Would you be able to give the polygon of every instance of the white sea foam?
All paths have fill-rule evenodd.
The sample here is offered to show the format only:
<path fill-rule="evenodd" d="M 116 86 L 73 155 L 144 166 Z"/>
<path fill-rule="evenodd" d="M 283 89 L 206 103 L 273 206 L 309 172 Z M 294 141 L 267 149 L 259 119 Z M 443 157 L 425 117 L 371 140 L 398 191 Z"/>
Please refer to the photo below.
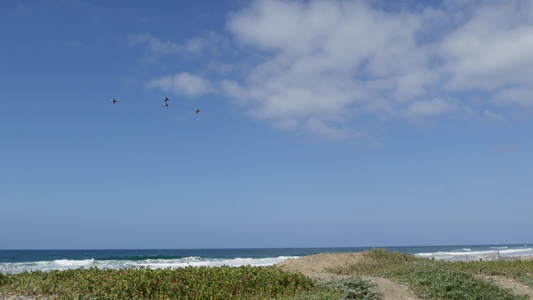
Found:
<path fill-rule="evenodd" d="M 468 248 L 462 248 L 461 250 L 420 253 L 415 254 L 415 256 L 440 260 L 448 260 L 452 261 L 461 260 L 489 260 L 512 259 L 518 258 L 524 256 L 528 256 L 533 255 L 533 248 L 525 246 L 525 247 L 514 248 L 504 247 L 489 247 L 489 249 L 474 251 Z"/>
<path fill-rule="evenodd" d="M 53 263 L 58 265 L 61 266 L 77 266 L 81 267 L 82 266 L 86 266 L 94 264 L 94 259 L 80 260 L 73 260 L 63 259 L 61 260 L 54 260 Z"/>
<path fill-rule="evenodd" d="M 289 258 L 297 258 L 295 257 L 278 256 L 280 257 L 258 258 L 243 258 L 221 259 L 211 258 L 191 257 L 171 259 L 156 259 L 134 260 L 97 260 L 93 259 L 79 260 L 70 260 L 64 259 L 60 260 L 16 263 L 8 263 L 0 264 L 0 271 L 7 273 L 20 273 L 26 271 L 34 271 L 38 270 L 43 271 L 77 269 L 82 267 L 87 269 L 93 267 L 112 269 L 131 268 L 145 267 L 154 269 L 171 268 L 178 268 L 191 266 L 196 267 L 205 266 L 210 267 L 226 265 L 236 267 L 245 265 L 258 266 L 266 266 L 273 265 Z"/>

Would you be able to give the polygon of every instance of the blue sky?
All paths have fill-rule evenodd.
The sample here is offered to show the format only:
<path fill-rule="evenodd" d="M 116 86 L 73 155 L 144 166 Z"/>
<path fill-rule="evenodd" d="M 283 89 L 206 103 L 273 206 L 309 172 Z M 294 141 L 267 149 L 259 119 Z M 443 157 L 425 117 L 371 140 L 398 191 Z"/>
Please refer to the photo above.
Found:
<path fill-rule="evenodd" d="M 93 1 L 77 0 L 23 1 L 0 2 L 0 78 L 2 85 L 0 92 L 0 249 L 95 248 L 209 248 L 379 246 L 532 243 L 533 121 L 533 2 L 529 1 L 379 1 L 292 1 L 270 0 L 246 1 Z M 169 107 L 164 107 L 162 97 L 169 97 Z"/>

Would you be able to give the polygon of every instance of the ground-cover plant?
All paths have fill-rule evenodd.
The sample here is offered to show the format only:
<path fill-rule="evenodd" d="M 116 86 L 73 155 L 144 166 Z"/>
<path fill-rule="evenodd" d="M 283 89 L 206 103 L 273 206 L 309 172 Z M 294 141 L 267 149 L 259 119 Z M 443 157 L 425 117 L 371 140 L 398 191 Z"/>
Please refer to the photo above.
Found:
<path fill-rule="evenodd" d="M 388 270 L 396 268 L 401 265 L 417 260 L 417 258 L 409 254 L 396 252 L 390 252 L 386 249 L 377 249 L 375 248 L 370 251 L 362 252 L 365 260 L 359 263 L 328 269 L 328 271 L 339 275 L 374 275 L 379 274 Z"/>
<path fill-rule="evenodd" d="M 407 284 L 419 297 L 433 299 L 528 299 L 527 296 L 520 296 L 514 295 L 508 290 L 504 290 L 493 284 L 474 278 L 479 274 L 489 274 L 493 275 L 497 272 L 502 275 L 519 276 L 530 278 L 532 270 L 529 264 L 516 263 L 503 261 L 493 265 L 485 264 L 491 262 L 469 262 L 455 263 L 418 258 L 408 254 L 389 251 L 385 249 L 374 249 L 363 253 L 366 260 L 360 263 L 331 269 L 329 271 L 337 274 L 348 275 L 365 275 L 383 277 L 399 282 Z"/>
<path fill-rule="evenodd" d="M 317 284 L 311 279 L 299 273 L 287 272 L 275 267 L 253 267 L 249 266 L 235 267 L 224 266 L 222 267 L 192 267 L 172 269 L 166 269 L 130 268 L 117 270 L 96 268 L 45 272 L 35 271 L 16 274 L 7 274 L 3 276 L 3 284 L 0 288 L 0 295 L 38 295 L 51 296 L 61 299 L 232 299 L 286 299 L 303 295 L 312 295 L 317 299 L 336 299 L 339 293 Z"/>
<path fill-rule="evenodd" d="M 476 279 L 473 275 L 467 272 L 451 267 L 448 263 L 425 260 L 421 260 L 408 263 L 401 267 L 395 268 L 387 272 L 381 274 L 385 276 L 397 281 L 407 283 L 411 289 L 421 298 L 434 299 L 466 299 L 502 299 L 500 300 L 528 299 L 528 296 L 521 296 L 513 295 L 511 291 L 502 289 L 495 285 L 480 279 Z"/>
<path fill-rule="evenodd" d="M 356 276 L 351 276 L 353 277 L 323 281 L 318 284 L 322 286 L 331 289 L 336 290 L 340 292 L 338 299 L 349 299 L 372 300 L 378 300 L 378 294 L 376 286 L 372 284 L 368 281 Z"/>
<path fill-rule="evenodd" d="M 529 286 L 533 287 L 533 260 L 528 261 L 520 260 L 505 261 L 502 260 L 498 261 L 483 261 L 461 262 L 456 262 L 450 263 L 451 267 L 468 272 L 468 273 L 475 274 L 493 276 L 502 276 L 514 278 Z"/>

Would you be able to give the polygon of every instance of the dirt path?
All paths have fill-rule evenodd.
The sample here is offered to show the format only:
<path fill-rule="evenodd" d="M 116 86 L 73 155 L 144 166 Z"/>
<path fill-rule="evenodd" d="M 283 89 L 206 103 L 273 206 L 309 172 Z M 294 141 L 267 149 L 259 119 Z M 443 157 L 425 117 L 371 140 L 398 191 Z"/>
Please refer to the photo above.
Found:
<path fill-rule="evenodd" d="M 277 266 L 289 271 L 293 271 L 300 272 L 306 276 L 318 278 L 327 278 L 338 277 L 324 270 L 327 268 L 342 266 L 356 263 L 364 261 L 366 259 L 359 253 L 337 253 L 335 254 L 319 254 L 307 256 L 296 259 L 288 259 L 277 264 Z M 420 299 L 412 291 L 408 289 L 406 285 L 396 283 L 386 278 L 364 277 L 366 279 L 370 279 L 371 283 L 377 284 L 378 296 L 378 300 L 416 300 Z"/>
<path fill-rule="evenodd" d="M 277 264 L 277 266 L 286 270 L 300 272 L 306 276 L 318 278 L 325 278 L 342 277 L 327 272 L 325 269 L 335 267 L 348 265 L 358 263 L 365 260 L 361 253 L 338 253 L 332 254 L 327 253 L 301 257 L 296 259 L 288 259 Z M 420 299 L 405 285 L 393 282 L 387 278 L 367 277 L 363 277 L 370 280 L 371 282 L 377 285 L 378 293 L 379 300 L 413 300 Z M 492 282 L 500 287 L 512 290 L 514 294 L 521 295 L 529 295 L 530 299 L 533 299 L 533 288 L 512 279 L 500 276 L 485 276 L 480 278 Z"/>

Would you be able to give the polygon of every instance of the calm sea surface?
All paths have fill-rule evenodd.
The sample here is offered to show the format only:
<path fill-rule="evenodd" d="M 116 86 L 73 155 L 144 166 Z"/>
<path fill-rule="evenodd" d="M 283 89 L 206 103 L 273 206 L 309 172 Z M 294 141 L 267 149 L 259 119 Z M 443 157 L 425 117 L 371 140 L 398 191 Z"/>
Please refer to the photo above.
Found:
<path fill-rule="evenodd" d="M 286 259 L 321 253 L 335 253 L 360 252 L 373 249 L 370 247 L 343 247 L 341 248 L 283 248 L 229 249 L 161 249 L 113 250 L 0 250 L 0 272 L 7 273 L 17 273 L 36 270 L 45 271 L 96 267 L 117 269 L 132 267 L 165 268 L 174 268 L 190 266 L 220 266 L 224 265 L 235 266 L 247 265 L 258 266 L 273 265 Z M 474 245 L 438 246 L 385 247 L 389 250 L 412 254 L 416 256 L 447 260 L 509 259 L 533 255 L 533 244 L 519 244 L 517 245 Z"/>

